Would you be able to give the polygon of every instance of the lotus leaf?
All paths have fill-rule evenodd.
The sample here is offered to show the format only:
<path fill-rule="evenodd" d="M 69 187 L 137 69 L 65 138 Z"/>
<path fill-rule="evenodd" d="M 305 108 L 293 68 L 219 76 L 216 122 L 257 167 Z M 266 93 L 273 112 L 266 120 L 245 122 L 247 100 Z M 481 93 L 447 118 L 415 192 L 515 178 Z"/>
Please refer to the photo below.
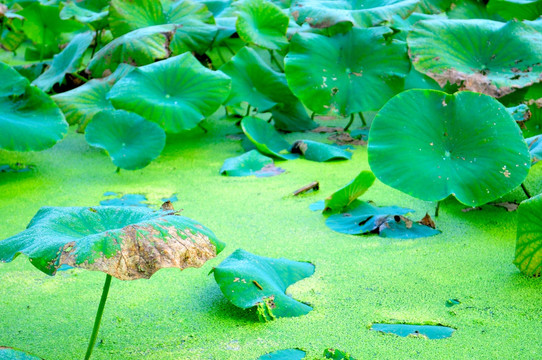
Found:
<path fill-rule="evenodd" d="M 506 108 L 509 113 L 513 118 L 516 122 L 521 122 L 529 120 L 531 116 L 531 113 L 529 107 L 525 104 L 519 104 L 521 105 Z"/>
<path fill-rule="evenodd" d="M 449 19 L 485 19 L 499 21 L 505 21 L 502 17 L 496 14 L 491 14 L 488 10 L 485 2 L 476 0 L 454 0 L 451 4 L 448 10 L 447 8 L 446 14 Z"/>
<path fill-rule="evenodd" d="M 385 21 L 390 21 L 394 15 L 398 15 L 403 18 L 408 17 L 415 9 L 418 4 L 418 0 L 352 0 L 354 1 L 346 0 L 333 1 L 321 0 L 303 0 L 301 1 L 296 1 L 291 13 L 298 24 L 308 23 L 311 27 L 320 28 L 327 28 L 342 22 L 349 22 L 358 27 L 369 27 L 378 25 Z"/>
<path fill-rule="evenodd" d="M 277 317 L 289 317 L 305 315 L 313 309 L 309 306 L 295 300 L 285 293 L 290 285 L 312 275 L 315 268 L 311 263 L 293 261 L 283 258 L 277 259 L 258 256 L 241 249 L 238 249 L 212 270 L 216 281 L 225 297 L 236 306 L 245 309 L 257 306 L 259 315 L 262 320 L 271 320 Z"/>
<path fill-rule="evenodd" d="M 386 184 L 422 200 L 439 201 L 453 194 L 462 203 L 471 206 L 478 206 L 498 198 L 520 185 L 527 175 L 530 165 L 530 157 L 519 128 L 502 104 L 489 96 L 465 91 L 450 95 L 436 90 L 409 90 L 392 98 L 373 120 L 369 136 L 368 154 L 370 166 L 376 177 Z"/>
<path fill-rule="evenodd" d="M 109 5 L 108 1 L 98 1 L 93 4 L 88 2 L 78 1 L 67 1 L 62 8 L 59 15 L 61 19 L 65 20 L 72 19 L 72 18 L 82 23 L 91 25 L 95 29 L 103 29 L 107 24 L 106 18 L 109 14 L 108 9 Z"/>
<path fill-rule="evenodd" d="M 241 122 L 242 129 L 247 137 L 256 147 L 261 153 L 275 157 L 284 160 L 289 160 L 297 158 L 299 155 L 287 153 L 290 147 L 290 144 L 280 136 L 273 126 L 266 122 L 266 121 L 259 118 L 251 117 L 245 117 Z"/>
<path fill-rule="evenodd" d="M 542 13 L 542 0 L 490 0 L 487 6 L 488 12 L 496 13 L 508 20 L 518 19 L 519 20 L 534 20 L 540 17 Z"/>
<path fill-rule="evenodd" d="M 221 72 L 208 69 L 202 66 L 191 53 L 186 53 L 159 62 L 138 68 L 117 82 L 110 91 L 110 98 L 115 108 L 134 112 L 144 117 L 148 120 L 158 123 L 167 133 L 176 133 L 194 128 L 202 120 L 216 111 L 229 94 L 231 83 L 230 79 Z"/>
<path fill-rule="evenodd" d="M 298 349 L 287 349 L 285 350 L 281 350 L 270 353 L 261 356 L 256 360 L 300 360 L 305 359 L 305 355 L 306 355 L 305 351 Z"/>
<path fill-rule="evenodd" d="M 34 266 L 48 275 L 54 275 L 62 265 L 100 271 L 123 280 L 149 278 L 161 268 L 176 267 L 183 269 L 187 267 L 200 267 L 207 260 L 214 257 L 224 248 L 224 244 L 217 239 L 212 232 L 195 221 L 185 217 L 176 215 L 172 212 L 158 212 L 139 207 L 45 207 L 41 208 L 24 231 L 0 242 L 0 261 L 9 262 L 22 253 L 29 257 Z"/>
<path fill-rule="evenodd" d="M 429 339 L 440 339 L 447 338 L 451 337 L 455 329 L 446 326 L 428 325 L 395 324 L 372 324 L 371 330 L 377 331 L 385 333 L 391 333 L 402 337 L 415 336 L 420 336 L 425 337 Z"/>
<path fill-rule="evenodd" d="M 88 70 L 96 77 L 101 77 L 106 76 L 116 69 L 120 63 L 128 63 L 139 66 L 152 63 L 156 60 L 167 58 L 170 54 L 169 41 L 176 29 L 176 25 L 158 25 L 154 26 L 135 30 L 120 37 L 113 40 L 97 52 L 88 65 Z"/>
<path fill-rule="evenodd" d="M 529 147 L 529 151 L 531 155 L 531 161 L 533 165 L 542 159 L 542 135 L 538 135 L 530 138 L 525 139 L 525 140 Z"/>
<path fill-rule="evenodd" d="M 346 185 L 333 193 L 332 195 L 326 198 L 323 210 L 339 211 L 347 207 L 355 200 L 365 193 L 370 188 L 374 182 L 375 178 L 374 174 L 370 171 L 364 170 L 359 173 L 356 177 Z"/>
<path fill-rule="evenodd" d="M 419 222 L 413 221 L 403 216 L 396 215 L 392 216 L 390 215 L 377 221 L 378 229 L 379 236 L 387 238 L 410 239 L 428 237 L 440 234 L 440 231 Z"/>
<path fill-rule="evenodd" d="M 293 153 L 299 153 L 303 155 L 305 159 L 318 162 L 322 162 L 334 160 L 348 160 L 352 158 L 352 153 L 337 146 L 330 145 L 310 140 L 297 140 L 292 146 L 290 151 Z"/>
<path fill-rule="evenodd" d="M 341 360 L 356 360 L 355 358 L 344 352 L 340 350 L 331 348 L 330 349 L 326 349 L 323 354 L 326 359 Z"/>
<path fill-rule="evenodd" d="M 33 355 L 20 350 L 8 347 L 0 346 L 0 359 L 5 360 L 42 360 L 42 358 Z"/>
<path fill-rule="evenodd" d="M 306 106 L 317 113 L 332 113 L 345 116 L 356 112 L 378 110 L 390 98 L 403 90 L 405 77 L 410 67 L 406 51 L 406 43 L 385 40 L 384 35 L 392 33 L 387 27 L 378 28 L 362 29 L 354 28 L 346 34 L 339 34 L 332 37 L 308 33 L 298 33 L 292 39 L 289 52 L 285 59 L 286 76 L 293 93 L 297 95 Z"/>
<path fill-rule="evenodd" d="M 113 111 L 109 110 L 105 110 L 95 115 L 86 128 L 85 137 L 88 143 L 93 146 L 105 149 L 109 154 L 114 164 L 120 168 L 131 170 L 135 170 L 145 167 L 161 153 L 165 145 L 166 136 L 162 128 L 156 124 L 145 119 L 136 114 L 120 110 Z"/>
<path fill-rule="evenodd" d="M 542 34 L 528 25 L 518 22 L 503 23 L 489 20 L 425 20 L 417 23 L 407 38 L 413 65 L 419 71 L 435 79 L 442 85 L 448 82 L 461 84 L 463 89 L 487 94 L 497 98 L 512 92 L 516 89 L 528 86 L 541 80 L 539 75 L 542 70 L 540 55 L 542 51 Z"/>
<path fill-rule="evenodd" d="M 100 205 L 107 206 L 129 206 L 148 207 L 147 200 L 146 196 L 141 194 L 124 194 L 124 195 L 100 201 Z M 103 196 L 117 196 L 117 194 L 113 192 L 106 192 Z"/>
<path fill-rule="evenodd" d="M 259 153 L 257 150 L 252 150 L 242 155 L 234 158 L 226 159 L 220 171 L 221 174 L 229 176 L 249 176 L 254 175 L 257 177 L 268 177 L 278 175 L 284 172 L 284 170 L 275 166 L 272 159 Z"/>
<path fill-rule="evenodd" d="M 90 45 L 93 39 L 93 34 L 89 32 L 77 34 L 62 52 L 54 56 L 50 67 L 40 76 L 31 83 L 44 91 L 49 91 L 54 85 L 62 82 L 66 74 L 76 72 L 81 64 L 83 55 Z"/>
<path fill-rule="evenodd" d="M 522 272 L 528 276 L 540 276 L 542 273 L 542 193 L 522 202 L 519 207 L 518 214 L 517 234 L 515 256 L 514 263 L 519 269 Z"/>
<path fill-rule="evenodd" d="M 288 43 L 286 36 L 289 20 L 288 16 L 278 7 L 269 1 L 263 0 L 242 0 L 237 6 L 238 16 L 236 24 L 236 28 L 240 38 L 247 43 L 254 44 L 270 50 L 280 50 L 286 47 Z"/>
<path fill-rule="evenodd" d="M 41 150 L 51 147 L 67 133 L 68 126 L 61 112 L 54 102 L 41 90 L 29 84 L 28 80 L 7 65 L 0 62 L 0 78 L 3 82 L 0 86 L 0 129 L 0 148 L 13 151 L 34 151 Z"/>

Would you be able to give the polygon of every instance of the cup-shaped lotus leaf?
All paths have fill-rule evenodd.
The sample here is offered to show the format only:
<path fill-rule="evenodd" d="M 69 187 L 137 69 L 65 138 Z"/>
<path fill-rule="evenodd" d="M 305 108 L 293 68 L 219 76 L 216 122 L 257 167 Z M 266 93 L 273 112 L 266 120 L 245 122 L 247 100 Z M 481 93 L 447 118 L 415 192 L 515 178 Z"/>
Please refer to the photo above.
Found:
<path fill-rule="evenodd" d="M 242 249 L 238 249 L 216 267 L 212 271 L 217 282 L 223 294 L 235 305 L 244 309 L 258 306 L 258 314 L 261 320 L 271 320 L 277 317 L 288 317 L 305 315 L 313 309 L 309 306 L 295 300 L 285 293 L 289 286 L 313 274 L 316 268 L 311 263 L 294 261 L 282 258 L 277 259 L 257 256 Z"/>
<path fill-rule="evenodd" d="M 225 245 L 216 238 L 212 231 L 195 221 L 185 217 L 176 215 L 174 211 L 154 211 L 147 208 L 135 207 L 97 206 L 99 207 L 45 207 L 41 208 L 24 231 L 0 242 L 0 261 L 9 262 L 21 253 L 29 257 L 32 264 L 46 274 L 53 275 L 62 265 L 100 271 L 123 280 L 149 278 L 157 271 L 162 268 L 176 267 L 182 269 L 189 267 L 199 267 L 222 250 Z"/>
<path fill-rule="evenodd" d="M 15 151 L 35 151 L 49 148 L 62 139 L 68 130 L 68 126 L 61 111 L 50 97 L 38 88 L 30 85 L 29 81 L 8 65 L 0 62 L 0 77 L 1 81 L 0 88 L 0 148 Z"/>
<path fill-rule="evenodd" d="M 93 146 L 105 149 L 109 154 L 114 164 L 121 168 L 129 170 L 134 170 L 142 168 L 146 166 L 153 160 L 160 155 L 165 145 L 166 137 L 164 130 L 157 124 L 149 121 L 136 114 L 120 110 L 113 111 L 109 110 L 105 110 L 95 115 L 86 128 L 85 137 L 88 143 Z"/>
<path fill-rule="evenodd" d="M 280 50 L 287 46 L 288 42 L 286 36 L 289 20 L 288 16 L 277 6 L 270 1 L 262 0 L 241 0 L 237 6 L 238 16 L 236 24 L 236 28 L 240 38 L 247 43 L 254 44 L 272 50 Z"/>
<path fill-rule="evenodd" d="M 168 133 L 176 133 L 196 127 L 199 122 L 216 111 L 230 93 L 231 80 L 226 75 L 219 71 L 213 71 L 201 65 L 191 53 L 186 53 L 168 59 L 138 68 L 134 70 L 115 84 L 110 92 L 110 98 L 115 108 L 134 112 L 149 120 L 157 123 Z"/>
<path fill-rule="evenodd" d="M 475 20 L 424 20 L 416 24 L 407 39 L 413 66 L 419 71 L 433 78 L 443 85 L 447 82 L 462 84 L 463 89 L 487 94 L 496 97 L 501 97 L 514 91 L 540 81 L 542 69 L 541 57 L 542 49 L 542 33 L 524 23 L 513 21 L 505 23 L 495 21 L 474 19 Z"/>
<path fill-rule="evenodd" d="M 383 35 L 391 34 L 391 29 L 384 27 L 366 29 L 354 28 L 348 32 L 331 37 L 310 33 L 298 33 L 292 39 L 289 52 L 285 59 L 285 70 L 288 83 L 293 92 L 309 109 L 322 114 L 331 113 L 344 116 L 359 112 L 379 110 L 390 98 L 403 90 L 404 80 L 409 71 L 410 66 L 406 50 L 406 43 L 386 40 Z"/>
<path fill-rule="evenodd" d="M 542 194 L 536 196 L 521 203 L 519 207 L 518 214 L 517 234 L 515 258 L 514 263 L 523 273 L 529 276 L 540 276 L 542 273 Z"/>
<path fill-rule="evenodd" d="M 297 158 L 298 154 L 292 154 L 288 151 L 291 146 L 275 129 L 272 125 L 268 123 L 264 120 L 259 118 L 249 116 L 242 119 L 241 124 L 243 131 L 247 137 L 262 154 L 269 155 L 284 160 L 289 160 Z"/>
<path fill-rule="evenodd" d="M 481 205 L 498 198 L 519 186 L 526 177 L 530 167 L 530 155 L 520 129 L 503 105 L 490 96 L 465 91 L 451 95 L 435 90 L 409 90 L 394 97 L 382 108 L 373 121 L 369 135 L 368 156 L 372 171 L 383 183 L 423 200 L 439 201 L 453 194 L 461 203 L 471 206 Z"/>
<path fill-rule="evenodd" d="M 405 18 L 416 9 L 419 1 L 415 0 L 340 0 L 336 1 L 318 0 L 301 0 L 294 3 L 291 13 L 298 24 L 308 23 L 311 27 L 320 28 L 327 28 L 342 22 L 349 22 L 358 27 L 368 27 L 375 26 L 383 22 L 391 20 L 395 15 Z"/>
<path fill-rule="evenodd" d="M 325 199 L 325 203 L 324 210 L 338 211 L 350 205 L 355 200 L 366 192 L 371 187 L 374 182 L 375 178 L 374 174 L 370 171 L 365 170 L 360 172 L 356 177 L 346 185 L 333 193 L 332 195 Z"/>

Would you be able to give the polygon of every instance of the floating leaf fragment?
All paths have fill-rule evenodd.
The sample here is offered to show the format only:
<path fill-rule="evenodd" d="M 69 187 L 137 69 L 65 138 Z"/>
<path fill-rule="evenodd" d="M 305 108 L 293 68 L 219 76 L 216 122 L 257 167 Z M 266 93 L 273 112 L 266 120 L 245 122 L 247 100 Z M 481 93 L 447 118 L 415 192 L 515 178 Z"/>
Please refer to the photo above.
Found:
<path fill-rule="evenodd" d="M 302 350 L 298 349 L 288 349 L 284 350 L 280 350 L 276 351 L 260 356 L 257 360 L 300 360 L 305 359 L 306 352 Z"/>
<path fill-rule="evenodd" d="M 297 140 L 292 146 L 290 150 L 291 153 L 297 153 L 301 154 L 308 160 L 319 162 L 324 162 L 334 160 L 348 160 L 352 158 L 352 153 L 348 151 L 342 149 L 336 146 L 325 144 L 318 142 L 310 140 Z"/>
<path fill-rule="evenodd" d="M 220 171 L 221 174 L 229 176 L 249 176 L 253 175 L 257 177 L 267 177 L 279 175 L 285 171 L 284 169 L 276 167 L 274 164 L 273 159 L 261 154 L 256 150 L 252 150 L 237 157 L 226 159 Z"/>
<path fill-rule="evenodd" d="M 428 339 L 442 339 L 451 337 L 455 330 L 454 328 L 437 325 L 422 325 L 400 324 L 382 324 L 376 323 L 372 325 L 371 330 L 394 334 L 403 337 L 424 337 Z"/>
<path fill-rule="evenodd" d="M 372 185 L 374 183 L 375 177 L 371 171 L 363 170 L 351 181 L 346 185 L 333 193 L 332 195 L 325 199 L 325 210 L 339 211 L 348 206 L 355 200 L 365 193 Z"/>
<path fill-rule="evenodd" d="M 142 202 L 147 201 L 146 195 L 136 194 L 125 194 L 118 198 L 104 200 L 100 201 L 100 205 L 105 206 L 131 206 L 144 207 L 148 207 L 148 204 Z M 117 194 L 110 192 L 105 192 L 104 196 L 114 196 Z"/>

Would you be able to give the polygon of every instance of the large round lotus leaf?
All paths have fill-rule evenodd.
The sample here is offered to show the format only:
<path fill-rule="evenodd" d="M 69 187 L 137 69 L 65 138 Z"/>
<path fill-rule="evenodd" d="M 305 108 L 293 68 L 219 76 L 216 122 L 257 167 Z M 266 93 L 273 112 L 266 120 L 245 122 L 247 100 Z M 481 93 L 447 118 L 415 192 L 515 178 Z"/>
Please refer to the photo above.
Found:
<path fill-rule="evenodd" d="M 263 0 L 243 0 L 237 4 L 238 16 L 236 26 L 237 32 L 239 36 L 243 41 L 263 47 L 267 49 L 274 50 L 283 49 L 288 43 L 286 36 L 289 20 L 288 16 L 278 7 L 269 1 Z"/>
<path fill-rule="evenodd" d="M 516 248 L 514 264 L 524 273 L 529 276 L 540 276 L 542 273 L 542 193 L 521 203 L 518 209 L 518 216 L 517 233 Z"/>
<path fill-rule="evenodd" d="M 271 110 L 275 121 L 275 126 L 280 129 L 288 131 L 300 131 L 314 129 L 318 125 L 311 120 L 303 106 L 289 88 L 284 74 L 276 72 L 251 48 L 243 47 L 231 60 L 219 69 L 232 79 L 232 90 L 226 104 L 231 105 L 236 105 L 246 101 L 260 112 Z"/>
<path fill-rule="evenodd" d="M 542 66 L 540 55 L 542 51 L 542 34 L 528 25 L 518 22 L 504 23 L 486 20 L 428 20 L 418 22 L 408 36 L 408 43 L 413 66 L 419 71 L 428 75 L 436 80 L 442 85 L 449 81 L 451 83 L 462 83 L 463 89 L 484 93 L 498 98 L 512 92 L 516 89 L 524 87 L 540 81 Z"/>
<path fill-rule="evenodd" d="M 304 315 L 311 311 L 311 307 L 295 300 L 285 293 L 289 286 L 313 274 L 316 266 L 306 262 L 298 262 L 282 258 L 278 259 L 257 256 L 239 248 L 221 263 L 213 269 L 215 279 L 225 297 L 238 307 L 246 309 L 258 306 L 258 314 L 262 320 L 271 320 L 277 317 L 290 317 Z"/>
<path fill-rule="evenodd" d="M 388 99 L 403 90 L 404 78 L 409 71 L 410 66 L 406 51 L 406 43 L 386 40 L 383 35 L 392 33 L 390 29 L 385 27 L 377 28 L 363 29 L 354 28 L 346 34 L 340 34 L 330 37 L 308 33 L 298 33 L 292 39 L 289 52 L 285 59 L 285 68 L 287 80 L 294 94 L 298 96 L 306 106 L 317 113 L 332 113 L 343 115 L 364 111 L 372 111 L 380 109 Z"/>
<path fill-rule="evenodd" d="M 92 42 L 94 35 L 90 32 L 86 32 L 75 36 L 61 53 L 55 55 L 49 68 L 31 83 L 44 91 L 49 91 L 54 85 L 63 81 L 66 74 L 76 72 L 81 64 L 83 55 Z"/>
<path fill-rule="evenodd" d="M 29 257 L 33 265 L 48 275 L 54 275 L 62 265 L 104 272 L 122 280 L 149 278 L 161 268 L 176 267 L 183 269 L 189 267 L 199 267 L 222 250 L 225 245 L 217 239 L 211 231 L 195 221 L 182 216 L 177 216 L 172 212 L 154 211 L 147 208 L 135 207 L 97 206 L 99 207 L 45 207 L 41 208 L 24 231 L 0 242 L 0 261 L 10 262 L 21 253 Z"/>
<path fill-rule="evenodd" d="M 349 22 L 359 27 L 368 27 L 375 26 L 391 19 L 395 15 L 405 18 L 416 9 L 419 0 L 341 0 L 337 1 L 319 0 L 303 0 L 301 1 L 296 1 L 291 13 L 298 24 L 308 23 L 310 26 L 318 28 L 327 28 L 342 22 Z"/>
<path fill-rule="evenodd" d="M 161 153 L 165 145 L 166 136 L 163 129 L 158 125 L 143 118 L 136 114 L 120 110 L 115 111 L 103 111 L 95 115 L 88 125 L 85 132 L 85 137 L 88 143 L 93 146 L 105 149 L 109 154 L 114 164 L 121 168 L 129 170 L 135 170 L 145 167 Z"/>
<path fill-rule="evenodd" d="M 193 128 L 206 117 L 214 113 L 230 93 L 231 80 L 220 71 L 213 71 L 203 66 L 189 52 L 181 55 L 136 69 L 116 83 L 110 91 L 110 98 L 115 108 L 122 109 L 137 113 L 149 120 L 158 123 L 167 133 L 176 133 Z"/>
<path fill-rule="evenodd" d="M 511 20 L 515 19 L 520 20 L 534 20 L 538 18 L 542 15 L 542 0 L 490 0 L 487 6 L 488 11 L 498 14 L 507 20 Z"/>
<path fill-rule="evenodd" d="M 242 119 L 241 124 L 243 131 L 247 137 L 256 147 L 261 153 L 285 160 L 297 159 L 298 155 L 289 153 L 290 144 L 283 138 L 280 135 L 271 124 L 262 119 L 254 117 L 246 117 Z"/>
<path fill-rule="evenodd" d="M 372 171 L 384 183 L 415 197 L 430 201 L 439 201 L 452 194 L 461 202 L 470 206 L 477 206 L 498 198 L 520 185 L 527 175 L 530 165 L 530 156 L 520 130 L 503 105 L 496 100 L 486 95 L 468 92 L 461 92 L 451 95 L 436 90 L 408 90 L 391 99 L 374 118 L 369 135 L 368 156 Z"/>
<path fill-rule="evenodd" d="M 152 63 L 156 60 L 167 58 L 170 54 L 169 43 L 176 29 L 176 25 L 158 25 L 133 31 L 113 40 L 97 52 L 88 65 L 88 70 L 92 73 L 94 77 L 102 77 L 106 76 L 116 69 L 120 63 L 129 63 L 133 65 L 144 65 Z"/>
<path fill-rule="evenodd" d="M 13 151 L 34 151 L 41 150 L 51 147 L 67 133 L 68 127 L 63 115 L 51 98 L 39 89 L 28 84 L 28 80 L 6 64 L 0 63 L 0 78 L 3 82 L 0 86 L 0 148 Z"/>

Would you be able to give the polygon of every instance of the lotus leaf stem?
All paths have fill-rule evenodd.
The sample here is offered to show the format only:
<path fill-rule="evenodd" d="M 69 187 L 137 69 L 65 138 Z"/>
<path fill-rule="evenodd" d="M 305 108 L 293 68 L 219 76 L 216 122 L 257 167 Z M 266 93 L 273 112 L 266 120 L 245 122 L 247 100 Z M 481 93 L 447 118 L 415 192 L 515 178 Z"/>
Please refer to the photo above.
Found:
<path fill-rule="evenodd" d="M 435 217 L 438 217 L 439 213 L 440 205 L 441 201 L 438 201 L 436 205 L 435 212 Z"/>
<path fill-rule="evenodd" d="M 360 118 L 360 119 L 362 122 L 363 126 L 366 126 L 367 125 L 366 121 L 362 112 L 359 112 L 358 114 Z"/>
<path fill-rule="evenodd" d="M 284 72 L 284 70 L 283 68 L 275 56 L 274 51 L 270 50 L 269 51 L 270 57 L 272 61 L 273 62 L 274 62 L 277 67 L 280 71 L 280 72 Z"/>
<path fill-rule="evenodd" d="M 351 114 L 350 117 L 350 119 L 347 125 L 345 126 L 344 131 L 347 131 L 352 124 L 354 120 L 354 114 Z"/>
<path fill-rule="evenodd" d="M 237 55 L 236 54 L 226 42 L 224 42 L 224 46 L 229 50 L 232 55 L 233 56 Z"/>
<path fill-rule="evenodd" d="M 527 188 L 525 186 L 523 182 L 521 185 L 521 187 L 523 191 L 527 197 L 528 198 L 530 199 L 531 197 L 531 195 Z"/>
<path fill-rule="evenodd" d="M 247 111 L 245 117 L 250 115 L 251 107 L 250 103 L 249 105 L 248 103 Z"/>
<path fill-rule="evenodd" d="M 73 76 L 82 81 L 84 82 L 82 83 L 86 83 L 89 80 L 85 78 L 84 77 L 74 72 L 75 73 L 70 74 Z"/>
<path fill-rule="evenodd" d="M 107 274 L 103 289 L 101 298 L 99 306 L 96 315 L 94 325 L 89 343 L 86 354 L 84 359 L 86 360 L 90 359 L 93 349 L 95 345 L 100 326 L 103 313 L 107 298 L 112 278 L 112 275 Z"/>

